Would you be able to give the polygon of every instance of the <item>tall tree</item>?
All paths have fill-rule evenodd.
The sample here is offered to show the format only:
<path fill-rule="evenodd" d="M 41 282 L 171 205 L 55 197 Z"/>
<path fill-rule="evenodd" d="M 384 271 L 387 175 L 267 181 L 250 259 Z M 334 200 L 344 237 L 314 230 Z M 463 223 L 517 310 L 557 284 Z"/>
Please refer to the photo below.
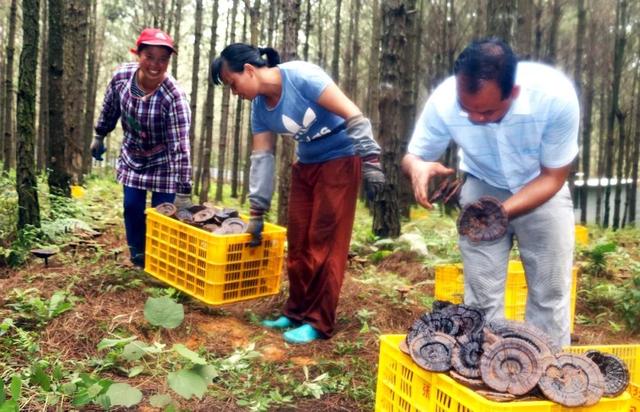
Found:
<path fill-rule="evenodd" d="M 545 60 L 550 63 L 554 63 L 556 60 L 558 37 L 559 26 L 563 11 L 562 7 L 564 0 L 553 0 L 551 14 L 551 22 L 549 26 L 549 36 L 547 42 L 547 50 Z"/>
<path fill-rule="evenodd" d="M 530 59 L 532 55 L 532 35 L 534 15 L 533 8 L 533 4 L 532 0 L 517 0 L 517 14 L 516 23 L 517 27 L 516 32 L 515 48 L 519 56 L 526 59 Z"/>
<path fill-rule="evenodd" d="M 223 196 L 224 174 L 226 164 L 226 154 L 227 148 L 229 116 L 230 102 L 230 87 L 224 87 L 221 105 L 221 118 L 219 132 L 217 174 L 215 200 L 221 203 Z M 238 0 L 233 0 L 232 10 L 227 24 L 229 34 L 228 41 L 225 41 L 226 44 L 235 42 L 235 23 L 237 15 L 238 4 Z"/>
<path fill-rule="evenodd" d="M 23 34 L 23 45 L 20 58 L 19 79 L 17 102 L 17 128 L 16 151 L 17 155 L 16 180 L 16 186 L 18 197 L 18 230 L 28 225 L 40 227 L 40 218 L 35 170 L 34 149 L 35 136 L 36 76 L 38 55 L 37 50 L 39 31 L 39 0 L 22 0 Z"/>
<path fill-rule="evenodd" d="M 101 25 L 100 34 L 98 34 L 97 7 L 97 0 L 91 0 L 90 6 L 89 23 L 89 50 L 87 62 L 87 87 L 85 107 L 84 127 L 83 134 L 85 138 L 85 144 L 83 148 L 83 174 L 89 173 L 91 166 L 90 143 L 90 139 L 93 135 L 93 128 L 95 111 L 97 88 L 97 83 L 101 65 L 96 63 L 96 61 L 102 61 L 101 57 L 103 48 L 103 43 L 96 40 L 104 36 L 104 24 Z"/>
<path fill-rule="evenodd" d="M 192 63 L 191 92 L 190 98 L 191 120 L 192 126 L 189 131 L 190 149 L 192 160 L 196 157 L 195 149 L 196 134 L 195 132 L 197 121 L 198 79 L 200 58 L 200 44 L 202 36 L 202 29 L 203 9 L 202 0 L 196 0 L 195 23 L 195 28 L 193 50 L 194 50 Z"/>
<path fill-rule="evenodd" d="M 244 100 L 237 97 L 236 102 L 235 119 L 234 128 L 232 153 L 231 182 L 231 198 L 237 198 L 238 196 L 239 172 L 241 140 L 242 140 L 242 120 L 244 109 Z M 246 32 L 248 21 L 248 13 L 244 13 L 242 35 L 242 42 L 246 42 Z"/>
<path fill-rule="evenodd" d="M 278 200 L 278 224 L 286 226 L 288 219 L 288 202 L 291 183 L 291 166 L 294 159 L 295 143 L 294 139 L 286 138 L 281 140 L 278 167 L 279 171 L 278 190 L 279 195 Z M 300 12 L 301 0 L 283 0 L 282 3 L 283 28 L 282 43 L 281 49 L 282 53 L 282 59 L 284 62 L 298 59 L 297 56 L 298 31 L 300 23 Z"/>
<path fill-rule="evenodd" d="M 65 50 L 64 57 L 64 74 L 63 78 L 65 95 L 65 134 L 67 149 L 65 162 L 74 182 L 81 182 L 83 178 L 82 169 L 83 164 L 82 160 L 85 142 L 90 139 L 90 136 L 83 136 L 84 126 L 84 113 L 86 100 L 85 96 L 86 92 L 85 82 L 88 29 L 88 3 L 84 0 L 65 0 L 64 43 Z"/>
<path fill-rule="evenodd" d="M 580 197 L 580 211 L 581 209 L 580 222 L 585 225 L 587 221 L 588 197 L 588 187 L 587 183 L 590 177 L 591 159 L 591 135 L 593 127 L 592 120 L 593 105 L 595 90 L 594 78 L 596 66 L 595 53 L 587 53 L 587 78 L 583 89 L 582 124 L 582 159 L 583 184 Z M 589 31 L 589 49 L 595 48 L 595 41 L 596 35 L 594 29 L 595 23 Z"/>
<path fill-rule="evenodd" d="M 633 139 L 631 154 L 631 183 L 628 196 L 630 206 L 629 209 L 629 218 L 628 220 L 630 225 L 635 227 L 636 223 L 637 187 L 638 189 L 639 167 L 638 159 L 640 159 L 640 83 L 638 81 L 636 94 L 635 119 L 635 135 Z M 638 53 L 640 56 L 640 43 L 638 43 Z M 638 72 L 640 72 L 640 68 L 636 68 Z"/>
<path fill-rule="evenodd" d="M 544 0 L 538 0 L 534 6 L 534 44 L 533 55 L 535 60 L 540 60 L 542 56 L 542 43 L 543 33 L 542 18 L 544 10 Z"/>
<path fill-rule="evenodd" d="M 617 0 L 616 5 L 616 17 L 614 47 L 613 80 L 611 91 L 611 96 L 610 109 L 607 115 L 607 142 L 605 148 L 611 150 L 610 155 L 605 156 L 605 171 L 607 178 L 612 179 L 613 175 L 614 155 L 614 132 L 616 115 L 620 110 L 620 88 L 626 41 L 627 17 L 627 0 Z M 611 184 L 608 184 L 605 189 L 605 193 L 603 225 L 606 229 L 609 225 L 610 209 L 609 205 L 611 192 Z M 617 228 L 617 223 L 614 217 L 613 228 Z"/>
<path fill-rule="evenodd" d="M 180 27 L 181 29 L 182 12 L 183 0 L 175 0 L 175 8 L 174 12 L 175 30 L 173 35 L 174 45 L 179 52 L 180 49 L 179 45 L 181 37 Z M 178 79 L 178 56 L 177 54 L 172 57 L 171 72 L 174 78 Z"/>
<path fill-rule="evenodd" d="M 400 172 L 398 166 L 401 160 L 402 153 L 401 148 L 404 138 L 403 134 L 405 130 L 404 119 L 401 112 L 402 80 L 406 74 L 407 63 L 405 57 L 407 35 L 406 31 L 408 15 L 408 11 L 414 8 L 415 2 L 411 2 L 399 0 L 390 0 L 382 2 L 382 19 L 381 64 L 380 68 L 381 72 L 380 80 L 385 86 L 381 91 L 379 104 L 380 120 L 379 140 L 382 148 L 382 164 L 387 180 L 384 190 L 374 202 L 373 211 L 373 231 L 376 235 L 384 237 L 397 237 L 400 233 L 400 209 L 399 205 L 400 187 Z"/>
<path fill-rule="evenodd" d="M 317 64 L 324 68 L 326 67 L 325 58 L 324 47 L 323 24 L 323 13 L 322 0 L 318 0 L 317 5 L 317 25 L 316 23 L 317 31 Z M 375 2 L 379 0 L 373 0 Z"/>
<path fill-rule="evenodd" d="M 63 74 L 63 56 L 64 50 L 63 21 L 64 15 L 63 0 L 48 0 L 49 17 L 48 22 L 49 27 L 48 40 L 48 58 L 49 70 L 48 74 L 49 94 L 48 102 L 49 126 L 47 167 L 50 171 L 48 176 L 49 192 L 56 195 L 70 196 L 70 177 L 67 171 L 64 160 L 66 156 L 66 144 L 64 134 L 64 119 Z"/>
<path fill-rule="evenodd" d="M 201 189 L 199 193 L 199 199 L 200 203 L 208 202 L 208 194 L 210 186 L 211 154 L 212 150 L 214 111 L 215 104 L 214 99 L 214 87 L 212 81 L 207 81 L 207 93 L 205 103 L 205 111 L 206 115 L 204 121 L 205 125 L 205 138 L 204 149 L 200 155 L 201 161 L 200 161 Z M 217 23 L 219 15 L 218 8 L 219 4 L 218 0 L 214 0 L 212 13 L 210 47 L 209 61 L 212 61 L 217 55 L 216 47 L 217 35 Z"/>
<path fill-rule="evenodd" d="M 334 81 L 339 85 L 339 54 L 341 42 L 340 40 L 341 28 L 341 10 L 342 0 L 336 0 L 336 9 L 334 25 L 335 26 L 334 33 L 333 53 L 331 69 L 331 74 Z"/>
<path fill-rule="evenodd" d="M 370 56 L 368 67 L 368 80 L 366 113 L 370 118 L 375 136 L 379 127 L 379 116 L 378 105 L 380 89 L 379 84 L 379 79 L 380 71 L 379 67 L 380 61 L 380 8 L 378 0 L 372 0 L 372 7 L 371 33 Z"/>
<path fill-rule="evenodd" d="M 6 52 L 6 59 L 4 81 L 5 81 L 4 90 L 4 109 L 3 113 L 4 119 L 4 138 L 2 139 L 3 147 L 3 170 L 8 171 L 14 163 L 14 156 L 13 143 L 15 139 L 13 132 L 13 116 L 14 104 L 13 73 L 15 46 L 17 11 L 17 0 L 11 0 L 9 23 L 9 31 Z"/>
<path fill-rule="evenodd" d="M 48 128 L 48 113 L 46 109 L 48 106 L 48 79 L 47 44 L 48 22 L 47 1 L 42 1 L 41 35 L 40 60 L 40 76 L 38 122 L 36 150 L 36 168 L 39 172 L 45 169 Z"/>
<path fill-rule="evenodd" d="M 516 15 L 516 0 L 493 0 L 487 2 L 487 34 L 498 37 L 509 43 L 511 42 L 514 23 Z"/>
<path fill-rule="evenodd" d="M 309 57 L 309 52 L 310 34 L 312 29 L 311 18 L 312 13 L 311 12 L 311 0 L 305 0 L 305 24 L 303 52 L 303 60 L 308 61 Z"/>

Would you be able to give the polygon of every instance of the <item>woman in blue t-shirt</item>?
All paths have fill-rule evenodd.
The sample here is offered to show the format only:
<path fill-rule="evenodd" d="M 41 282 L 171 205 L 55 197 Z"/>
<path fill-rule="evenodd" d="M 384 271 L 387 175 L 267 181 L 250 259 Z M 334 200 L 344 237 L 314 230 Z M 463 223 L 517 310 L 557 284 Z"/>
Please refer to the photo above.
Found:
<path fill-rule="evenodd" d="M 307 343 L 319 338 L 329 338 L 334 332 L 337 304 L 344 276 L 356 205 L 359 182 L 362 175 L 369 196 L 374 197 L 384 186 L 384 177 L 379 161 L 380 148 L 374 140 L 370 122 L 320 67 L 307 62 L 293 61 L 280 64 L 278 52 L 271 48 L 259 48 L 241 43 L 228 45 L 211 64 L 211 80 L 216 84 L 227 84 L 233 93 L 252 102 L 252 117 L 253 149 L 251 157 L 249 201 L 251 218 L 248 230 L 252 235 L 251 246 L 260 244 L 264 215 L 271 203 L 275 168 L 274 148 L 277 133 L 289 136 L 297 141 L 297 161 L 293 164 L 288 209 L 288 254 L 287 269 L 290 286 L 290 294 L 281 316 L 274 321 L 266 320 L 261 323 L 270 328 L 285 330 L 284 340 L 294 343 Z"/>

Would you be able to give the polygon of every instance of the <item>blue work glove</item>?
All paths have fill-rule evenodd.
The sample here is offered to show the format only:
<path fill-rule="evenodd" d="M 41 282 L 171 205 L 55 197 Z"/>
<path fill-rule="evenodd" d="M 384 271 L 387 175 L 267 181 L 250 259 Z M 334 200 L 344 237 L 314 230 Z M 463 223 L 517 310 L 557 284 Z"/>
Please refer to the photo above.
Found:
<path fill-rule="evenodd" d="M 262 239 L 262 234 L 264 227 L 264 222 L 263 215 L 254 215 L 250 217 L 249 223 L 246 230 L 246 233 L 250 233 L 252 237 L 248 245 L 252 247 L 260 246 Z"/>
<path fill-rule="evenodd" d="M 363 161 L 362 172 L 365 192 L 369 201 L 373 201 L 383 192 L 386 179 L 379 161 L 376 155 L 376 157 Z"/>
<path fill-rule="evenodd" d="M 102 155 L 106 152 L 106 148 L 104 144 L 104 136 L 95 135 L 90 146 L 90 151 L 93 158 L 98 161 L 103 161 Z"/>
<path fill-rule="evenodd" d="M 177 193 L 175 197 L 174 204 L 176 208 L 178 211 L 188 209 L 192 207 L 193 206 L 190 194 L 187 194 Z"/>

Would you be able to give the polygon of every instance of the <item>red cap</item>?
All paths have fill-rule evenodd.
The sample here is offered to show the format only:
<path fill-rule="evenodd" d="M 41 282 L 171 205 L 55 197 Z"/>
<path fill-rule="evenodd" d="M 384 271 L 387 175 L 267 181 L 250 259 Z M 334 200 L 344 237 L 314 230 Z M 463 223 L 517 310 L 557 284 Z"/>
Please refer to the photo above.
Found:
<path fill-rule="evenodd" d="M 173 39 L 166 33 L 159 29 L 155 28 L 145 28 L 141 33 L 138 38 L 136 42 L 136 48 L 130 50 L 134 53 L 137 53 L 137 51 L 141 45 L 163 46 L 171 49 L 173 53 L 178 54 L 174 46 Z"/>

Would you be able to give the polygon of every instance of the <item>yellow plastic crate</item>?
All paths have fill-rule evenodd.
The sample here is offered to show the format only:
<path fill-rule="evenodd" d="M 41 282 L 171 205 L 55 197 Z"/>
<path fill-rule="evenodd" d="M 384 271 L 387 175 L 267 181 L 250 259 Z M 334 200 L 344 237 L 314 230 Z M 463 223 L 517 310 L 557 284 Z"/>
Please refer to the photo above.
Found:
<path fill-rule="evenodd" d="M 281 282 L 281 275 L 286 237 L 286 229 L 273 224 L 265 223 L 262 245 L 255 247 L 249 247 L 250 234 L 226 235 L 218 235 L 186 224 L 158 213 L 155 209 L 150 208 L 146 210 L 146 234 L 145 267 L 146 272 L 180 290 L 210 305 L 221 305 L 279 293 Z"/>
<path fill-rule="evenodd" d="M 504 312 L 505 318 L 516 320 L 524 320 L 525 316 L 527 296 L 527 285 L 523 266 L 520 261 L 509 261 L 508 270 L 505 286 L 505 293 Z M 435 267 L 435 299 L 450 301 L 454 303 L 463 303 L 464 291 L 464 274 L 462 264 L 456 264 L 440 265 Z M 574 265 L 572 273 L 572 281 L 570 311 L 570 329 L 572 333 L 574 329 L 575 309 L 577 286 L 577 276 L 578 268 Z"/>
<path fill-rule="evenodd" d="M 640 412 L 640 344 L 634 344 L 630 345 L 596 345 L 574 346 L 564 349 L 573 353 L 583 353 L 589 350 L 597 350 L 605 353 L 609 353 L 618 357 L 624 361 L 629 369 L 630 377 L 630 384 L 627 391 L 631 396 L 631 407 L 630 412 Z"/>
<path fill-rule="evenodd" d="M 410 357 L 399 350 L 398 345 L 405 335 L 383 335 L 381 338 L 375 412 L 532 412 L 629 412 L 631 396 L 626 392 L 616 398 L 604 398 L 598 403 L 590 407 L 578 408 L 568 408 L 549 401 L 520 401 L 500 403 L 491 401 L 455 381 L 445 374 L 428 372 L 416 365 Z"/>
<path fill-rule="evenodd" d="M 71 188 L 71 197 L 75 199 L 78 199 L 83 197 L 85 193 L 85 189 L 81 186 L 77 185 L 71 185 L 70 190 Z"/>
<path fill-rule="evenodd" d="M 575 225 L 575 239 L 576 245 L 586 246 L 589 242 L 589 239 L 588 228 L 582 225 Z"/>

